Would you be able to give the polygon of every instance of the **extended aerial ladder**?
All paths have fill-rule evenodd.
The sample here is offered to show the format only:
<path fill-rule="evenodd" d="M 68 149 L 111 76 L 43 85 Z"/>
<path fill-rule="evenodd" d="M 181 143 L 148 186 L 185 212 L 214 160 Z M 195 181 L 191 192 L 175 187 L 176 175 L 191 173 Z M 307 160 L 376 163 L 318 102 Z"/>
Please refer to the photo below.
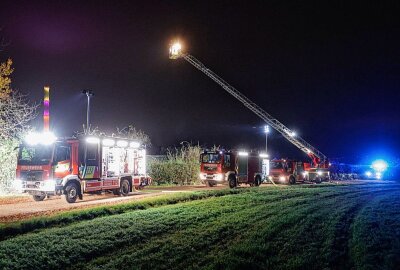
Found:
<path fill-rule="evenodd" d="M 237 99 L 244 105 L 277 131 L 290 142 L 310 157 L 316 167 L 325 167 L 328 161 L 327 157 L 321 152 L 291 130 L 252 101 L 208 68 L 193 56 L 182 52 L 182 48 L 179 43 L 175 43 L 170 47 L 169 58 L 174 59 L 183 58 L 218 84 L 226 91 Z"/>

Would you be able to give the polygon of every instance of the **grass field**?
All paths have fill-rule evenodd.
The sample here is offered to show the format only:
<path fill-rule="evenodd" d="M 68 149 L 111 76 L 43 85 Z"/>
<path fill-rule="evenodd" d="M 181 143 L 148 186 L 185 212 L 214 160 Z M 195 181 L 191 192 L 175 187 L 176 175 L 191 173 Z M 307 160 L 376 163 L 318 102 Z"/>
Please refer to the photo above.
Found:
<path fill-rule="evenodd" d="M 68 213 L 0 226 L 0 269 L 196 269 L 377 269 L 399 269 L 400 262 L 400 184 L 386 184 L 336 185 L 322 185 L 283 187 L 267 187 L 178 194 L 110 207 L 104 207 Z"/>

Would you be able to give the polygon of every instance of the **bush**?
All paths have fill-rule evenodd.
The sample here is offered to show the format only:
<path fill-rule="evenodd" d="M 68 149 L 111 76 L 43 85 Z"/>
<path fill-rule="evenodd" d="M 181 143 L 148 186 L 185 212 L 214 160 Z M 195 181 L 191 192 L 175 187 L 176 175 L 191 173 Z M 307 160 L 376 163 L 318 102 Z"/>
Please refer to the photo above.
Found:
<path fill-rule="evenodd" d="M 10 139 L 8 140 L 4 140 L 0 141 L 0 195 L 8 194 L 13 191 L 12 188 L 12 184 L 15 177 L 16 166 L 17 158 L 17 150 L 15 149 L 18 145 L 18 141 Z"/>
<path fill-rule="evenodd" d="M 167 157 L 165 160 L 153 160 L 149 162 L 149 174 L 152 178 L 153 183 L 159 184 L 167 184 L 190 185 L 200 183 L 199 175 L 200 171 L 200 164 L 199 160 L 200 154 L 202 150 L 199 145 L 193 146 L 190 144 L 185 144 L 180 149 L 176 148 L 172 150 L 168 150 Z"/>

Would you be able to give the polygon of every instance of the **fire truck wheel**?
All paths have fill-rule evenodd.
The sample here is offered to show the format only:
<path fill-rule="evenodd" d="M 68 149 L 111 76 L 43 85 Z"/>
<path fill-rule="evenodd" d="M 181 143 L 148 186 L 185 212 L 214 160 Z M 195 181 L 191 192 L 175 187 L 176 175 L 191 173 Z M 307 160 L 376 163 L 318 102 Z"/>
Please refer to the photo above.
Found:
<path fill-rule="evenodd" d="M 261 178 L 258 174 L 258 176 L 256 176 L 254 184 L 256 186 L 260 186 L 261 182 Z"/>
<path fill-rule="evenodd" d="M 206 186 L 208 187 L 212 187 L 215 185 L 209 181 L 205 181 Z"/>
<path fill-rule="evenodd" d="M 236 179 L 232 174 L 229 178 L 228 183 L 229 181 L 229 187 L 231 188 L 235 188 L 237 186 Z"/>
<path fill-rule="evenodd" d="M 294 177 L 292 175 L 289 179 L 289 184 L 292 185 L 296 184 L 296 181 Z"/>
<path fill-rule="evenodd" d="M 69 183 L 65 189 L 65 197 L 67 202 L 70 203 L 75 203 L 78 197 L 78 188 L 76 184 L 74 183 Z"/>
<path fill-rule="evenodd" d="M 33 199 L 36 201 L 43 201 L 45 199 L 46 195 L 47 194 L 42 193 L 41 195 L 33 195 Z"/>
<path fill-rule="evenodd" d="M 124 196 L 127 196 L 129 194 L 130 190 L 130 185 L 128 180 L 127 179 L 123 179 L 121 182 L 120 194 Z"/>

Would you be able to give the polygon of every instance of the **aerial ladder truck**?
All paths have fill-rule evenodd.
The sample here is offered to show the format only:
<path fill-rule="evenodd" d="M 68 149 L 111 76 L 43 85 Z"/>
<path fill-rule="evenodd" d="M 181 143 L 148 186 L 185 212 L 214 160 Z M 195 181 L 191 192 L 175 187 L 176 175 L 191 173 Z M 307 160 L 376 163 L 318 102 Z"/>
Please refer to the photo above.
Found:
<path fill-rule="evenodd" d="M 329 178 L 329 164 L 328 159 L 325 155 L 286 126 L 244 95 L 239 91 L 224 80 L 198 60 L 193 56 L 182 51 L 181 43 L 177 42 L 171 45 L 169 51 L 169 59 L 177 59 L 182 58 L 188 62 L 218 84 L 226 91 L 242 103 L 246 107 L 258 116 L 267 124 L 271 126 L 290 142 L 310 157 L 312 161 L 310 166 L 305 166 L 306 168 L 307 180 L 315 181 L 328 180 Z"/>

